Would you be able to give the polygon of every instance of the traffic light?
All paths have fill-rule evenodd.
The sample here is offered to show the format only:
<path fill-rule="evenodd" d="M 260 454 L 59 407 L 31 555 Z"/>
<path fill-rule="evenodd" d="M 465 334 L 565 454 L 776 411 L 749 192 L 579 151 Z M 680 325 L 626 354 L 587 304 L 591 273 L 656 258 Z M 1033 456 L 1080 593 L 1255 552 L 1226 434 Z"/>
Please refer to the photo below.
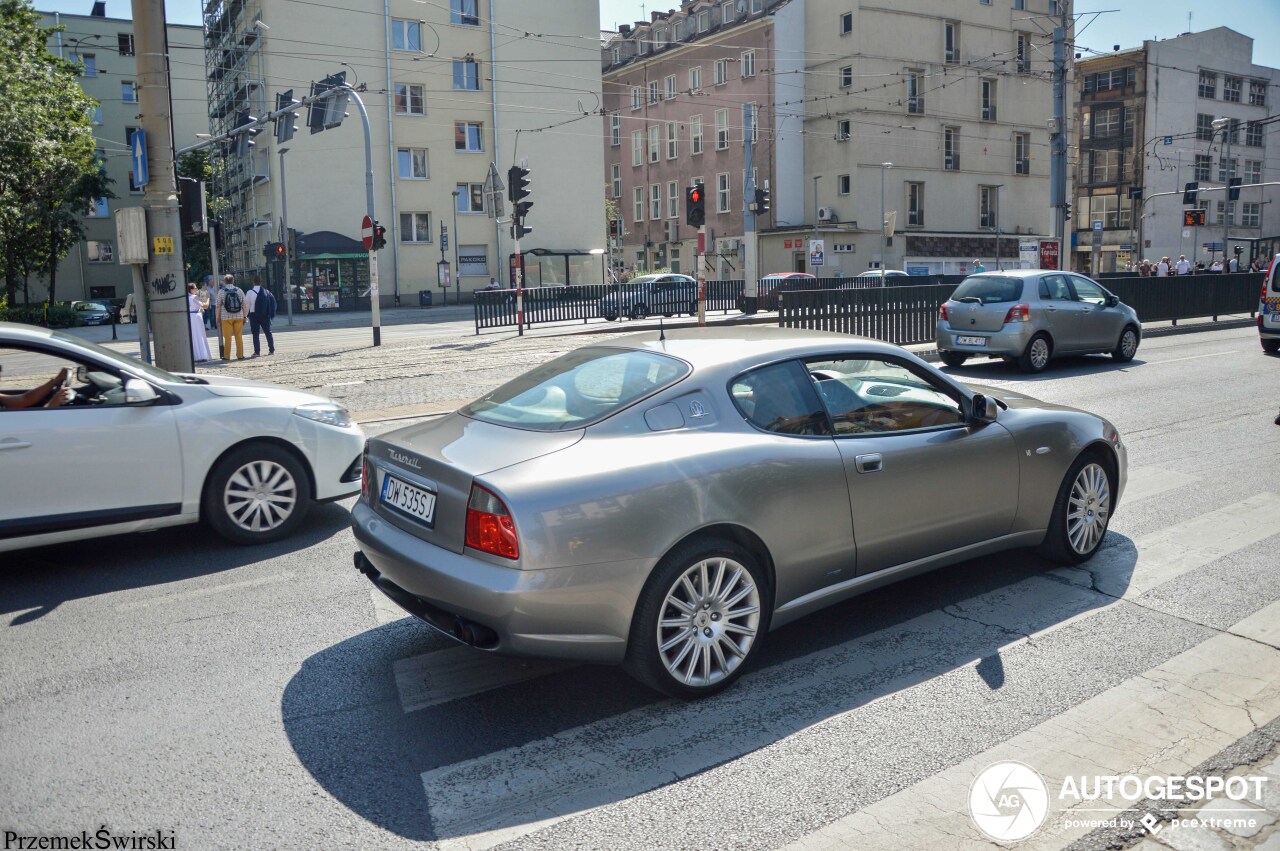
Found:
<path fill-rule="evenodd" d="M 264 256 L 268 262 L 271 262 L 285 259 L 286 255 L 286 247 L 283 243 L 277 242 L 270 242 L 265 245 L 263 249 Z"/>
<path fill-rule="evenodd" d="M 1205 210 L 1201 209 L 1184 210 L 1184 227 L 1203 226 L 1205 222 Z"/>
<path fill-rule="evenodd" d="M 257 119 L 247 111 L 241 111 L 238 115 L 235 127 L 238 131 L 234 137 L 234 157 L 245 157 L 250 153 L 250 149 L 256 144 L 252 139 L 261 132 L 261 128 L 256 126 Z"/>
<path fill-rule="evenodd" d="M 508 172 L 508 198 L 513 204 L 517 204 L 530 195 L 530 169 L 519 166 L 512 166 Z"/>
<path fill-rule="evenodd" d="M 287 112 L 277 116 L 274 120 L 274 133 L 277 144 L 284 144 L 292 139 L 297 129 L 296 121 L 298 116 L 297 112 Z M 291 109 L 299 105 L 299 101 L 294 100 L 292 89 L 276 94 L 276 105 L 274 111 L 278 113 L 282 110 Z"/>
<path fill-rule="evenodd" d="M 614 218 L 609 220 L 609 236 L 614 237 L 619 237 L 623 235 L 623 229 L 622 220 Z"/>
<path fill-rule="evenodd" d="M 376 251 L 384 248 L 386 244 L 385 233 L 385 228 L 376 221 L 373 224 L 373 239 L 371 248 Z"/>
<path fill-rule="evenodd" d="M 766 184 L 763 188 L 756 188 L 754 198 L 754 212 L 758 215 L 762 215 L 770 211 L 771 203 L 771 191 Z"/>
<path fill-rule="evenodd" d="M 1239 200 L 1240 194 L 1240 186 L 1243 181 L 1242 177 L 1231 177 L 1228 182 L 1228 201 L 1235 201 Z"/>
<path fill-rule="evenodd" d="M 525 226 L 522 219 L 514 220 L 511 230 L 512 238 L 517 240 L 532 232 L 533 228 Z"/>
<path fill-rule="evenodd" d="M 338 127 L 346 116 L 346 108 L 349 98 L 346 87 L 345 72 L 339 72 L 311 84 L 311 96 L 315 97 L 335 88 L 342 88 L 339 93 L 312 103 L 309 108 L 307 123 L 312 134 Z"/>
<path fill-rule="evenodd" d="M 1183 200 L 1184 205 L 1191 206 L 1195 206 L 1197 202 L 1198 182 L 1189 182 L 1185 184 Z"/>
<path fill-rule="evenodd" d="M 703 184 L 699 183 L 686 189 L 686 224 L 695 227 L 702 227 L 705 223 L 705 189 Z"/>
<path fill-rule="evenodd" d="M 1063 205 L 1064 221 L 1069 221 L 1071 218 L 1071 203 L 1066 201 Z"/>

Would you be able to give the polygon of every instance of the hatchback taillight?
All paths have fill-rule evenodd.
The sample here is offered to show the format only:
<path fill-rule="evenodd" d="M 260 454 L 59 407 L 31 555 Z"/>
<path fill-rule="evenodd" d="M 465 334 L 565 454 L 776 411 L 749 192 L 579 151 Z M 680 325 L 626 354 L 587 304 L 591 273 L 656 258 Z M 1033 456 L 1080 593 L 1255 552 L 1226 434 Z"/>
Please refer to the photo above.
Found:
<path fill-rule="evenodd" d="M 1029 321 L 1030 317 L 1030 311 L 1029 304 L 1024 303 L 1015 305 L 1008 310 L 1004 319 L 1004 323 L 1021 322 Z"/>
<path fill-rule="evenodd" d="M 518 559 L 519 549 L 515 526 L 504 503 L 495 495 L 479 485 L 473 485 L 467 506 L 465 544 L 471 548 L 510 559 Z"/>
<path fill-rule="evenodd" d="M 946 304 L 942 304 L 939 309 L 938 319 L 941 321 L 948 321 L 948 314 Z"/>

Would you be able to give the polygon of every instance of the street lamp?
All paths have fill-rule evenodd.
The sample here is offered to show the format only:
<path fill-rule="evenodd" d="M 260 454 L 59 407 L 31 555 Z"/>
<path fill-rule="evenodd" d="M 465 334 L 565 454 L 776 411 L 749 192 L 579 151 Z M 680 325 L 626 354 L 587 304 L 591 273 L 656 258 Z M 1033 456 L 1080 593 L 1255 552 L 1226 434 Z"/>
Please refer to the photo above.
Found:
<path fill-rule="evenodd" d="M 881 224 L 882 248 L 880 265 L 881 279 L 880 286 L 885 287 L 886 281 L 887 229 L 887 218 L 885 200 L 885 172 L 894 166 L 891 162 L 880 163 L 881 175 Z"/>
<path fill-rule="evenodd" d="M 282 230 L 281 239 L 287 247 L 284 265 L 284 280 L 283 295 L 286 300 L 288 313 L 288 323 L 291 327 L 294 323 L 293 308 L 293 291 L 291 273 L 291 269 L 294 259 L 291 252 L 296 250 L 296 245 L 290 245 L 287 210 L 287 199 L 285 175 L 285 155 L 290 149 L 286 147 L 280 147 L 278 151 L 280 167 L 281 205 L 281 226 Z"/>
<path fill-rule="evenodd" d="M 1231 205 L 1230 196 L 1230 182 L 1234 172 L 1230 158 L 1231 148 L 1231 130 L 1234 123 L 1233 118 L 1221 117 L 1212 121 L 1212 129 L 1221 130 L 1223 134 L 1225 150 L 1223 160 L 1224 183 L 1226 184 L 1223 208 L 1222 273 L 1226 275 L 1229 271 L 1228 248 L 1229 228 Z"/>
<path fill-rule="evenodd" d="M 995 191 L 994 195 L 995 201 L 995 208 L 994 225 L 993 230 L 995 234 L 995 250 L 997 266 L 997 271 L 1002 271 L 1001 253 L 1000 208 L 1000 198 L 998 190 L 1004 185 L 1002 184 L 991 186 Z"/>

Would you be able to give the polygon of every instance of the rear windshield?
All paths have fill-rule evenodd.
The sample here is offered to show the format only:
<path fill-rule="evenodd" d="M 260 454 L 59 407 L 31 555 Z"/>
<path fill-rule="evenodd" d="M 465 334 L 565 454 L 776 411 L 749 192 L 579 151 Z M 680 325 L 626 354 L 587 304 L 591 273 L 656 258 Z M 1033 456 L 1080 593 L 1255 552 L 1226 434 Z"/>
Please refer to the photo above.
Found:
<path fill-rule="evenodd" d="M 957 288 L 950 298 L 955 301 L 963 301 L 971 303 L 992 304 L 1019 301 L 1022 295 L 1023 279 L 997 276 L 974 276 L 965 279 Z"/>
<path fill-rule="evenodd" d="M 461 409 L 463 415 L 486 422 L 542 431 L 553 431 L 579 428 L 604 418 L 627 406 L 684 378 L 691 371 L 688 363 L 669 356 L 645 351 L 598 347 L 589 347 L 565 354 L 526 373 Z"/>

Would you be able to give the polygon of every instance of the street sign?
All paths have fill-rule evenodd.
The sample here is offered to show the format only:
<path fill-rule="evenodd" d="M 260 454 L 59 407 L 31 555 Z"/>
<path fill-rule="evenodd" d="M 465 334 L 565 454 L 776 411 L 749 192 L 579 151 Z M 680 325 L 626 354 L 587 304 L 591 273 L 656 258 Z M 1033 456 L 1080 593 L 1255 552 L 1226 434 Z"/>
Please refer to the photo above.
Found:
<path fill-rule="evenodd" d="M 131 162 L 133 169 L 133 187 L 143 187 L 149 182 L 148 165 L 145 130 L 138 128 L 133 133 L 131 147 Z"/>
<path fill-rule="evenodd" d="M 372 250 L 374 239 L 374 222 L 368 214 L 363 217 L 361 228 L 362 241 L 366 251 Z"/>
<path fill-rule="evenodd" d="M 172 255 L 174 252 L 174 241 L 172 237 L 162 237 L 158 236 L 153 238 L 153 253 L 157 255 L 163 255 L 161 254 Z"/>
<path fill-rule="evenodd" d="M 1165 136 L 1163 139 L 1163 145 L 1173 145 L 1173 136 Z"/>
<path fill-rule="evenodd" d="M 824 240 L 820 239 L 809 240 L 809 257 L 810 265 L 814 267 L 824 266 L 825 262 L 825 255 Z"/>
<path fill-rule="evenodd" d="M 442 252 L 447 250 L 449 247 L 449 235 L 447 226 L 441 223 L 440 230 L 440 243 Z"/>
<path fill-rule="evenodd" d="M 1092 224 L 1092 229 L 1095 233 L 1099 233 L 1103 230 L 1104 224 L 1102 220 L 1094 220 Z"/>

